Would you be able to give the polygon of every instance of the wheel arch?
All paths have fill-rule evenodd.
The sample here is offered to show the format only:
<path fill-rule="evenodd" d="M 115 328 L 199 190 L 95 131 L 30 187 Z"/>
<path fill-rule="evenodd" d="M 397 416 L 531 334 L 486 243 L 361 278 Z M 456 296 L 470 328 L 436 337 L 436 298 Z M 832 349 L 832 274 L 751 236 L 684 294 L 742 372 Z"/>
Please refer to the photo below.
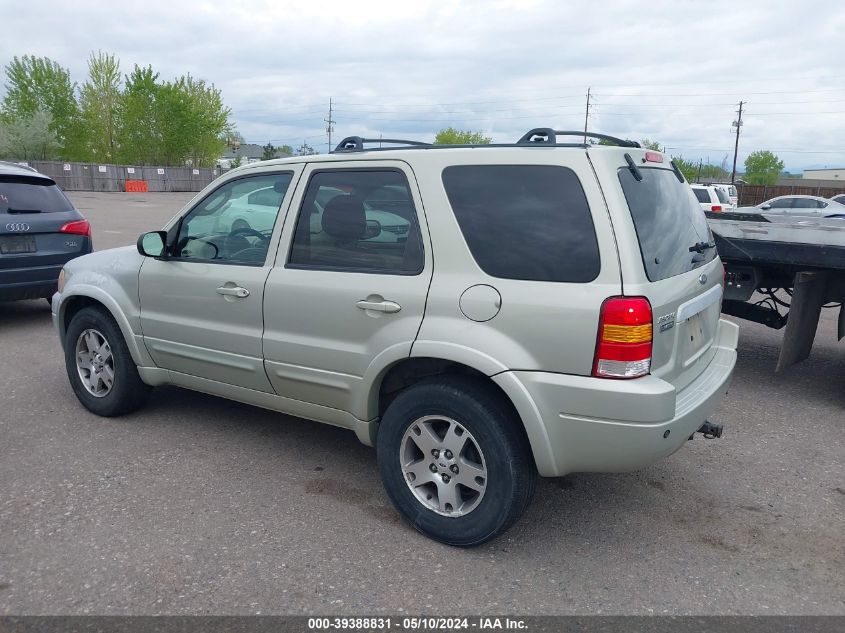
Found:
<path fill-rule="evenodd" d="M 512 373 L 507 371 L 492 375 L 486 373 L 478 367 L 455 359 L 438 356 L 413 356 L 398 360 L 383 369 L 370 386 L 368 412 L 370 421 L 380 419 L 387 407 L 398 394 L 421 381 L 432 377 L 454 375 L 471 376 L 494 391 L 511 407 L 527 438 L 536 465 L 541 475 L 556 472 L 556 466 L 549 438 L 539 412 L 529 394 Z M 372 434 L 377 433 L 377 424 L 372 424 Z M 371 438 L 374 446 L 376 437 Z"/>
<path fill-rule="evenodd" d="M 62 297 L 58 318 L 60 342 L 64 348 L 67 329 L 72 319 L 78 312 L 87 307 L 98 307 L 105 310 L 116 322 L 123 336 L 132 358 L 138 367 L 153 366 L 152 360 L 144 348 L 140 346 L 125 314 L 115 299 L 100 289 L 92 286 L 81 288 L 77 287 L 73 289 L 72 294 Z"/>

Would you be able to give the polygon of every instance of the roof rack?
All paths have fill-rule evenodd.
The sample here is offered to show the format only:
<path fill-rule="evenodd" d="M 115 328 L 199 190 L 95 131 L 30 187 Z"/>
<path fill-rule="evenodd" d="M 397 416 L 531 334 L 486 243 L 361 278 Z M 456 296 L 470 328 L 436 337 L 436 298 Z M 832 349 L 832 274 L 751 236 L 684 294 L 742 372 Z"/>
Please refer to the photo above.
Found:
<path fill-rule="evenodd" d="M 621 147 L 628 147 L 637 148 L 641 147 L 640 143 L 603 134 L 583 131 L 560 131 L 549 128 L 535 128 L 528 132 L 519 139 L 517 145 L 530 144 L 557 145 L 557 136 L 570 136 L 588 138 L 595 138 L 607 141 Z"/>
<path fill-rule="evenodd" d="M 476 148 L 495 147 L 550 146 L 561 147 L 590 147 L 585 141 L 576 142 L 558 143 L 558 137 L 564 136 L 600 139 L 621 147 L 640 148 L 640 143 L 603 134 L 590 132 L 576 131 L 559 131 L 548 128 L 535 128 L 524 134 L 516 144 L 470 144 L 440 145 L 417 141 L 397 139 L 379 139 L 350 136 L 343 139 L 331 153 L 340 153 L 387 150 L 396 148 L 389 148 L 381 147 L 382 144 L 399 145 L 406 149 Z M 365 144 L 379 143 L 379 147 L 365 147 Z"/>
<path fill-rule="evenodd" d="M 376 139 L 364 138 L 357 136 L 350 136 L 343 139 L 335 148 L 333 152 L 342 152 L 365 151 L 364 143 L 395 144 L 413 147 L 431 147 L 432 145 L 426 142 L 397 139 L 386 139 L 382 138 Z"/>

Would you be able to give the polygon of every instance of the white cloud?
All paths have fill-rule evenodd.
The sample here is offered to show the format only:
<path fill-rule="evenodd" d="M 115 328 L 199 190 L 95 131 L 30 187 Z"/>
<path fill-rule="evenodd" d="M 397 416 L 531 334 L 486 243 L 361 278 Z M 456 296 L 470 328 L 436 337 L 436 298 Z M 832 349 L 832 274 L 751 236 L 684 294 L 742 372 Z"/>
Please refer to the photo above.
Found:
<path fill-rule="evenodd" d="M 633 138 L 649 137 L 688 157 L 719 161 L 734 148 L 730 127 L 738 100 L 748 101 L 739 162 L 749 150 L 774 149 L 790 167 L 845 164 L 845 84 L 840 65 L 845 56 L 845 7 L 832 2 L 720 2 L 606 0 L 602 2 L 410 0 L 259 2 L 169 2 L 150 0 L 144 3 L 38 2 L 0 8 L 4 36 L 0 41 L 0 61 L 25 53 L 50 56 L 70 68 L 76 80 L 84 81 L 87 53 L 98 48 L 118 54 L 126 71 L 134 64 L 150 64 L 166 78 L 189 72 L 220 86 L 243 134 L 249 141 L 299 144 L 304 138 L 325 150 L 324 132 L 329 96 L 336 102 L 336 136 L 366 134 L 430 139 L 439 128 L 449 125 L 492 133 L 496 141 L 513 141 L 530 127 L 547 126 L 582 128 L 585 91 L 590 85 L 596 98 L 590 128 Z"/>

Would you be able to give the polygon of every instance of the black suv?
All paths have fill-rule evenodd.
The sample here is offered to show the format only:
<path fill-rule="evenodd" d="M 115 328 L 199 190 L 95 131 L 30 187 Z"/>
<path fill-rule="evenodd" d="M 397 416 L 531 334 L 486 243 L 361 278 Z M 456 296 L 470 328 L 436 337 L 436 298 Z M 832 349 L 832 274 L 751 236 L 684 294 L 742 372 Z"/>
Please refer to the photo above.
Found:
<path fill-rule="evenodd" d="M 0 301 L 25 299 L 48 298 L 56 291 L 59 273 L 65 263 L 74 258 L 92 251 L 92 243 L 89 223 L 73 205 L 52 179 L 28 167 L 0 161 Z"/>

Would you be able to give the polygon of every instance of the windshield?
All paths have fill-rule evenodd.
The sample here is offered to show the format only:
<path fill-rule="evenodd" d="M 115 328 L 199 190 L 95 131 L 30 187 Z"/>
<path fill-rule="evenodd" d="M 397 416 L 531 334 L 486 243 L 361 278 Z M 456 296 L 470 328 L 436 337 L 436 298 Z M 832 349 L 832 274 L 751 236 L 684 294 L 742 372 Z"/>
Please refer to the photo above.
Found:
<path fill-rule="evenodd" d="M 71 211 L 74 207 L 64 194 L 51 180 L 21 176 L 0 176 L 0 214 L 12 213 L 46 213 Z"/>
<path fill-rule="evenodd" d="M 637 181 L 628 167 L 619 169 L 618 176 L 629 207 L 636 231 L 647 276 L 653 282 L 688 272 L 714 259 L 716 252 L 706 218 L 687 183 L 679 181 L 673 171 L 668 169 L 639 167 L 642 181 Z"/>

